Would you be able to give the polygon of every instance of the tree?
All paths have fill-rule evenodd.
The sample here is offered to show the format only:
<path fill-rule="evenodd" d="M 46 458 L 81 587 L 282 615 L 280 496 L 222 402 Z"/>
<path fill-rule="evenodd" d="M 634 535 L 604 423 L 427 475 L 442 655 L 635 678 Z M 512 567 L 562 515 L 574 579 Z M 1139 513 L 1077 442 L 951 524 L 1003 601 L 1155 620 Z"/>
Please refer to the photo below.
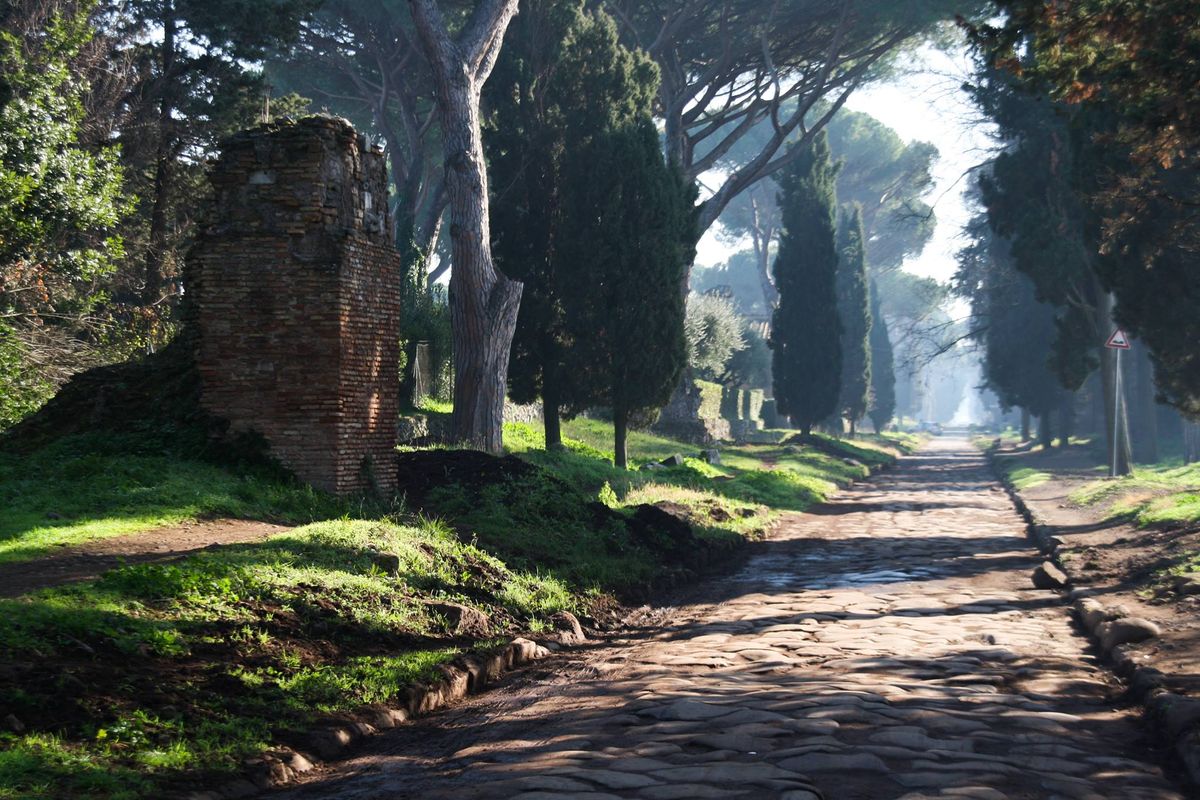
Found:
<path fill-rule="evenodd" d="M 737 313 L 729 299 L 713 294 L 691 294 L 686 305 L 685 328 L 689 351 L 688 366 L 701 378 L 712 381 L 722 381 L 732 358 L 747 347 L 745 321 Z"/>
<path fill-rule="evenodd" d="M 758 0 L 667 0 L 651 3 L 640 0 L 606 0 L 630 44 L 646 51 L 659 64 L 662 76 L 659 98 L 668 157 L 692 181 L 712 169 L 747 132 L 766 119 L 771 122 L 771 132 L 753 156 L 727 175 L 698 208 L 697 239 L 712 225 L 732 200 L 760 180 L 780 172 L 798 150 L 789 143 L 807 144 L 813 140 L 856 88 L 879 73 L 889 57 L 908 40 L 953 15 L 973 13 L 980 4 L 941 2 L 897 3 L 886 0 L 785 0 L 765 6 Z"/>
<path fill-rule="evenodd" d="M 505 32 L 517 10 L 517 0 L 481 0 L 455 38 L 451 36 L 436 0 L 412 0 L 412 11 L 423 52 L 433 74 L 437 90 L 439 118 L 442 126 L 453 270 L 450 283 L 450 303 L 454 343 L 455 375 L 452 423 L 455 439 L 491 453 L 501 453 L 504 402 L 510 350 L 523 286 L 497 271 L 492 258 L 487 175 L 480 122 L 480 92 L 499 56 Z"/>
<path fill-rule="evenodd" d="M 93 283 L 114 269 L 124 250 L 116 229 L 126 207 L 116 149 L 110 146 L 91 151 L 81 145 L 80 138 L 85 115 L 84 101 L 88 88 L 73 71 L 72 62 L 93 37 L 89 18 L 91 3 L 73 10 L 61 8 L 39 19 L 39 28 L 19 37 L 10 25 L 20 10 L 16 6 L 0 7 L 0 61 L 7 98 L 0 110 L 0 321 L 12 322 L 68 313 L 69 309 L 93 302 L 87 295 Z"/>
<path fill-rule="evenodd" d="M 169 279 L 176 266 L 169 262 L 182 250 L 186 237 L 173 232 L 190 228 L 178 219 L 190 219 L 190 212 L 178 207 L 184 199 L 190 200 L 203 169 L 183 169 L 184 165 L 202 165 L 204 156 L 214 152 L 218 139 L 252 123 L 261 107 L 265 86 L 261 72 L 246 67 L 295 35 L 301 15 L 314 4 L 313 0 L 277 0 L 268 4 L 251 0 L 132 0 L 116 4 L 109 17 L 119 47 L 128 48 L 140 79 L 133 93 L 137 100 L 129 126 L 123 131 L 124 155 L 139 183 L 138 190 L 144 201 L 145 229 L 139 249 L 143 272 L 138 293 L 141 305 L 151 310 L 174 294 Z"/>
<path fill-rule="evenodd" d="M 630 423 L 667 402 L 687 361 L 687 344 L 684 333 L 684 298 L 678 289 L 694 252 L 693 191 L 674 168 L 664 162 L 653 121 L 648 118 L 595 139 L 579 163 L 579 173 L 573 178 L 580 188 L 571 192 L 570 225 L 563 239 L 565 262 L 577 265 L 572 278 L 560 287 L 575 343 L 573 363 L 574 379 L 611 406 L 614 422 L 614 464 L 627 467 L 626 439 Z"/>
<path fill-rule="evenodd" d="M 849 420 L 851 437 L 855 435 L 857 422 L 866 412 L 869 404 L 872 366 L 870 344 L 872 322 L 865 255 L 865 241 L 861 208 L 857 205 L 843 206 L 838 232 L 837 308 L 841 325 L 840 347 L 842 358 L 840 389 L 837 412 Z"/>
<path fill-rule="evenodd" d="M 838 265 L 835 224 L 836 208 L 835 184 L 838 167 L 832 162 L 826 134 L 820 134 L 811 145 L 801 146 L 801 152 L 780 178 L 783 231 L 773 273 L 780 298 L 773 317 L 772 334 L 774 394 L 779 412 L 791 418 L 808 437 L 813 425 L 836 411 L 840 385 L 842 361 L 840 338 L 843 330 L 838 316 L 836 280 Z"/>
<path fill-rule="evenodd" d="M 934 211 L 922 199 L 932 185 L 932 166 L 937 157 L 937 149 L 924 142 L 906 143 L 891 129 L 867 114 L 842 109 L 827 124 L 831 154 L 844 164 L 836 182 L 839 201 L 858 204 L 862 210 L 868 268 L 876 278 L 898 269 L 906 259 L 920 254 L 932 234 L 936 221 Z M 768 177 L 734 198 L 720 217 L 723 231 L 734 241 L 749 236 L 762 294 L 771 308 L 778 298 L 770 276 L 770 264 L 776 248 L 780 224 L 776 182 Z M 746 133 L 718 164 L 719 169 L 731 172 L 753 156 L 773 131 L 770 121 L 763 121 Z"/>
<path fill-rule="evenodd" d="M 524 284 L 509 368 L 509 395 L 519 403 L 543 399 L 547 449 L 561 445 L 560 412 L 571 414 L 594 403 L 572 380 L 572 343 L 560 290 L 561 281 L 574 280 L 575 264 L 565 262 L 561 245 L 565 229 L 573 223 L 565 216 L 573 205 L 569 195 L 583 188 L 568 177 L 580 169 L 573 162 L 586 155 L 593 139 L 650 115 L 658 71 L 644 56 L 630 52 L 619 43 L 614 22 L 601 10 L 586 11 L 583 0 L 536 0 L 528 1 L 508 33 L 501 58 L 484 94 L 490 114 L 484 137 L 493 194 L 490 209 L 496 264 L 501 271 Z"/>
<path fill-rule="evenodd" d="M 870 331 L 871 369 L 871 383 L 870 404 L 867 412 L 876 433 L 881 433 L 894 417 L 896 395 L 895 388 L 894 357 L 887 324 L 882 312 L 877 286 L 872 282 L 870 289 L 872 324 Z"/>
<path fill-rule="evenodd" d="M 79 325 L 100 299 L 100 288 L 121 263 L 125 247 L 118 227 L 129 211 L 116 147 L 88 143 L 87 103 L 94 95 L 89 79 L 101 49 L 88 22 L 93 3 L 0 3 L 0 430 L 39 407 L 74 370 L 91 361 Z"/>

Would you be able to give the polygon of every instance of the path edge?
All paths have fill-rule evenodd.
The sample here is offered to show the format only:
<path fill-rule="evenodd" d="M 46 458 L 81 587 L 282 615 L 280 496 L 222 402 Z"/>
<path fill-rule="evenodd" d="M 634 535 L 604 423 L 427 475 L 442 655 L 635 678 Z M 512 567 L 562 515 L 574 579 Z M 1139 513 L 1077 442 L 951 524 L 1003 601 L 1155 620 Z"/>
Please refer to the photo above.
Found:
<path fill-rule="evenodd" d="M 1028 536 L 1047 559 L 1068 577 L 1068 585 L 1063 587 L 1062 600 L 1071 606 L 1075 620 L 1096 649 L 1106 659 L 1111 670 L 1126 686 L 1126 697 L 1142 705 L 1145 720 L 1151 731 L 1178 759 L 1194 789 L 1200 787 L 1200 700 L 1170 692 L 1165 688 L 1166 674 L 1151 665 L 1138 663 L 1135 651 L 1124 643 L 1106 647 L 1102 627 L 1122 617 L 1095 599 L 1093 590 L 1071 586 L 1076 583 L 1076 572 L 1058 554 L 1060 542 L 1054 534 L 1055 528 L 1043 520 L 1031 509 L 997 461 L 998 448 L 993 444 L 984 451 L 990 468 L 1003 487 L 1025 524 Z"/>
<path fill-rule="evenodd" d="M 535 641 L 522 637 L 513 638 L 507 645 L 488 652 L 467 654 L 437 668 L 443 677 L 431 683 L 409 687 L 403 692 L 404 702 L 395 706 L 369 706 L 352 715 L 351 720 L 316 728 L 303 736 L 304 745 L 296 748 L 279 746 L 246 761 L 240 775 L 209 789 L 182 789 L 168 794 L 175 800 L 231 800 L 254 797 L 269 790 L 294 783 L 298 778 L 322 765 L 345 756 L 348 750 L 365 739 L 443 709 L 474 695 L 481 694 L 502 678 L 568 647 L 587 641 L 579 637 L 568 643 L 564 641 Z"/>

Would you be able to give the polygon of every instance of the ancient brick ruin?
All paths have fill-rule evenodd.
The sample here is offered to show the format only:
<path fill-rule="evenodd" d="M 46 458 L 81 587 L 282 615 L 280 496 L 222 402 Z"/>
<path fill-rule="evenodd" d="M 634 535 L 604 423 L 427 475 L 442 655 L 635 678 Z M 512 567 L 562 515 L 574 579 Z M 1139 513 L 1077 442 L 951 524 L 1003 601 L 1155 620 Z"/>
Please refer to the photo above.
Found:
<path fill-rule="evenodd" d="M 189 296 L 193 300 L 198 333 L 197 360 L 202 382 L 202 403 L 207 411 L 229 421 L 232 431 L 255 431 L 265 436 L 272 454 L 311 486 L 341 494 L 395 488 L 395 429 L 399 408 L 400 262 L 392 243 L 384 156 L 342 120 L 317 116 L 289 124 L 266 126 L 230 138 L 211 173 L 216 205 L 189 260 Z"/>

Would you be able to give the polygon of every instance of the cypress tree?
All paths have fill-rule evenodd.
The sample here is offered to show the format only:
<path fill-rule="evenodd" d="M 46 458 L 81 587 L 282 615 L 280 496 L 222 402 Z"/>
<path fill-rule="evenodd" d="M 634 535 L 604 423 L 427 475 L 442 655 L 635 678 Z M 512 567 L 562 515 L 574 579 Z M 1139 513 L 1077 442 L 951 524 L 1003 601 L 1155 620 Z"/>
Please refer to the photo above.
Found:
<path fill-rule="evenodd" d="M 849 420 L 851 437 L 855 435 L 857 422 L 866 414 L 870 397 L 872 366 L 869 338 L 872 330 L 872 317 L 866 272 L 865 241 L 861 207 L 857 204 L 843 207 L 838 233 L 838 251 L 840 260 L 837 275 L 838 311 L 842 326 L 840 341 L 842 356 L 842 369 L 838 413 Z"/>
<path fill-rule="evenodd" d="M 873 281 L 870 287 L 872 325 L 870 331 L 871 363 L 871 395 L 868 415 L 877 434 L 890 423 L 894 415 L 896 398 L 895 391 L 894 356 L 887 325 L 882 313 L 878 290 Z"/>
<path fill-rule="evenodd" d="M 521 404 L 543 399 L 546 448 L 561 446 L 561 418 L 592 404 L 594 399 L 571 381 L 572 345 L 558 286 L 572 266 L 564 264 L 560 245 L 568 200 L 563 196 L 578 186 L 568 181 L 571 160 L 583 157 L 592 138 L 650 113 L 657 86 L 657 71 L 649 59 L 620 45 L 615 23 L 601 10 L 586 10 L 582 0 L 527 0 L 511 27 L 495 71 L 484 91 L 492 114 L 484 137 L 494 198 L 489 210 L 497 266 L 524 286 L 508 371 L 508 394 Z"/>
<path fill-rule="evenodd" d="M 813 424 L 835 412 L 838 403 L 842 361 L 840 340 L 842 329 L 837 310 L 836 276 L 838 263 L 835 223 L 836 210 L 835 183 L 839 168 L 831 160 L 827 137 L 823 131 L 800 152 L 779 178 L 783 230 L 774 267 L 775 284 L 779 292 L 779 303 L 774 312 L 771 338 L 775 398 L 779 412 L 790 417 L 806 436 L 811 434 Z"/>
<path fill-rule="evenodd" d="M 679 289 L 694 252 L 694 189 L 663 159 L 658 134 L 648 114 L 636 123 L 596 138 L 580 162 L 575 185 L 569 194 L 572 205 L 563 242 L 564 264 L 572 264 L 571 274 L 560 282 L 567 323 L 575 340 L 570 368 L 574 385 L 612 407 L 614 423 L 614 463 L 619 467 L 627 466 L 626 439 L 630 423 L 667 403 L 685 366 L 688 351 L 684 328 L 684 298 Z"/>

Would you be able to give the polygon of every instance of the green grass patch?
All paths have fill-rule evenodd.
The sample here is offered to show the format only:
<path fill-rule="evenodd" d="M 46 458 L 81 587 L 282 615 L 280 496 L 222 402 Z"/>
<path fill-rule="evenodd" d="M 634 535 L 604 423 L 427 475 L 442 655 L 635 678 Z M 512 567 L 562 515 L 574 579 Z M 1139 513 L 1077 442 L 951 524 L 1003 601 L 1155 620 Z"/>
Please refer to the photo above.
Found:
<path fill-rule="evenodd" d="M 508 635 L 540 625 L 543 615 L 578 605 L 569 588 L 548 575 L 516 571 L 480 548 L 463 542 L 442 524 L 405 525 L 382 521 L 330 521 L 307 526 L 254 544 L 228 546 L 167 564 L 131 566 L 111 571 L 97 581 L 0 602 L 0 672 L 15 689 L 0 700 L 0 708 L 31 725 L 31 733 L 0 738 L 0 797 L 156 797 L 171 778 L 195 769 L 235 772 L 243 759 L 310 727 L 318 717 L 396 701 L 408 685 L 435 677 L 437 668 L 469 647 L 490 646 L 494 640 L 462 640 L 427 601 L 451 601 L 475 606 L 490 616 L 493 635 Z"/>
<path fill-rule="evenodd" d="M 1115 479 L 1105 478 L 1091 482 L 1071 494 L 1070 500 L 1077 505 L 1102 507 L 1111 518 L 1129 518 L 1141 527 L 1154 526 L 1180 527 L 1200 524 L 1200 464 L 1186 465 L 1176 461 L 1150 465 L 1138 465 L 1130 475 Z"/>
<path fill-rule="evenodd" d="M 1046 472 L 1028 467 L 1013 466 L 1005 471 L 1009 479 L 1018 491 L 1029 489 L 1042 485 L 1052 480 L 1053 476 Z"/>
<path fill-rule="evenodd" d="M 31 559 L 45 554 L 57 547 L 128 534 L 205 517 L 232 517 L 298 524 L 362 512 L 361 504 L 338 500 L 310 488 L 263 472 L 238 473 L 203 461 L 181 459 L 162 450 L 153 440 L 108 434 L 86 434 L 64 438 L 26 457 L 0 451 L 0 563 Z"/>

